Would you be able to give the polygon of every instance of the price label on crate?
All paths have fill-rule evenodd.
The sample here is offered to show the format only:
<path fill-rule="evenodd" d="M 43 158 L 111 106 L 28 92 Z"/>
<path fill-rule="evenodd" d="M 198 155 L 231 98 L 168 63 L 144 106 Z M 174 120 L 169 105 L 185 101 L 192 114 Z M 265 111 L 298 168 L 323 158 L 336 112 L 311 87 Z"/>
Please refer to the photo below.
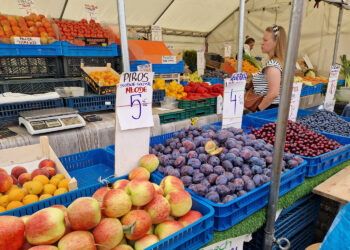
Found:
<path fill-rule="evenodd" d="M 244 107 L 244 93 L 247 77 L 247 73 L 236 73 L 232 75 L 231 79 L 226 79 L 225 82 L 224 96 L 223 105 L 223 111 L 222 126 L 223 128 L 232 127 L 241 128 L 242 123 L 242 119 Z"/>
<path fill-rule="evenodd" d="M 337 86 L 338 79 L 340 70 L 341 67 L 338 65 L 334 65 L 332 66 L 331 67 L 330 75 L 329 77 L 326 95 L 324 104 L 324 108 L 330 111 L 333 111 L 335 102 L 334 101 L 334 97 Z"/>
<path fill-rule="evenodd" d="M 84 4 L 85 14 L 86 12 L 86 18 L 88 21 L 92 19 L 96 21 L 97 22 L 99 22 L 99 9 L 97 5 L 93 4 Z"/>
<path fill-rule="evenodd" d="M 151 28 L 152 41 L 162 41 L 162 30 L 160 26 L 152 25 Z"/>
<path fill-rule="evenodd" d="M 200 76 L 204 74 L 205 64 L 204 50 L 202 49 L 198 50 L 197 51 L 197 67 L 198 75 Z"/>
<path fill-rule="evenodd" d="M 35 10 L 34 0 L 17 0 L 18 8 L 22 10 L 24 14 L 25 15 L 29 15 L 33 13 L 37 13 L 36 8 Z"/>
<path fill-rule="evenodd" d="M 225 42 L 224 47 L 224 57 L 230 57 L 231 55 L 231 49 L 232 47 L 230 42 Z"/>
<path fill-rule="evenodd" d="M 162 64 L 176 64 L 176 56 L 162 56 Z"/>
<path fill-rule="evenodd" d="M 145 64 L 143 65 L 138 65 L 137 67 L 138 71 L 143 72 L 152 72 L 152 64 Z"/>
<path fill-rule="evenodd" d="M 153 91 L 152 86 L 154 74 L 153 72 L 123 72 L 120 79 L 120 83 L 117 89 L 117 100 L 116 109 L 119 122 L 121 130 L 126 130 L 139 128 L 150 127 L 154 126 L 152 112 L 152 97 Z"/>
<path fill-rule="evenodd" d="M 14 43 L 17 44 L 35 45 L 39 45 L 41 44 L 40 42 L 40 38 L 38 37 L 14 37 Z"/>
<path fill-rule="evenodd" d="M 289 113 L 289 117 L 288 119 L 295 122 L 297 118 L 298 108 L 299 110 L 300 96 L 301 92 L 303 83 L 293 83 L 293 88 L 292 93 L 290 106 Z"/>

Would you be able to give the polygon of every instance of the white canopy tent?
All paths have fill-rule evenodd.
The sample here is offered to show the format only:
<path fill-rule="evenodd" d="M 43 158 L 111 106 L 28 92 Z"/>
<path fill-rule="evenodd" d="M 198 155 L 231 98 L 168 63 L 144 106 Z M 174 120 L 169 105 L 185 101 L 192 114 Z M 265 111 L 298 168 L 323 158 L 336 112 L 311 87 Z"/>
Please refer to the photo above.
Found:
<path fill-rule="evenodd" d="M 232 42 L 232 53 L 237 53 L 239 16 L 239 0 L 125 0 L 125 7 L 126 22 L 129 29 L 134 29 L 140 32 L 148 32 L 151 25 L 160 25 L 163 29 L 163 39 L 166 44 L 172 46 L 174 50 L 191 49 L 204 49 L 207 41 L 209 51 L 224 55 L 224 42 Z M 320 73 L 327 75 L 332 59 L 334 42 L 338 17 L 338 7 L 322 2 L 314 9 L 314 1 L 307 1 L 303 25 L 302 35 L 299 52 L 299 56 L 307 54 Z M 284 26 L 287 30 L 291 11 L 290 1 L 282 0 L 246 0 L 245 25 L 245 34 L 255 38 L 256 44 L 253 53 L 258 56 L 262 55 L 260 51 L 260 43 L 265 28 L 275 23 Z M 118 24 L 117 0 L 68 0 L 63 15 L 63 19 L 78 20 L 89 16 L 85 8 L 86 4 L 98 6 L 97 17 L 100 22 L 108 24 Z M 59 18 L 65 5 L 66 0 L 24 0 L 33 2 L 35 11 L 55 18 Z M 346 46 L 350 40 L 350 12 L 344 10 L 343 22 L 339 44 L 338 55 L 350 53 L 350 46 Z M 2 14 L 24 15 L 24 10 L 18 8 L 18 1 L 10 0 L 0 0 Z M 342 2 L 345 8 L 350 8 L 348 1 L 342 0 L 326 1 L 331 2 Z"/>

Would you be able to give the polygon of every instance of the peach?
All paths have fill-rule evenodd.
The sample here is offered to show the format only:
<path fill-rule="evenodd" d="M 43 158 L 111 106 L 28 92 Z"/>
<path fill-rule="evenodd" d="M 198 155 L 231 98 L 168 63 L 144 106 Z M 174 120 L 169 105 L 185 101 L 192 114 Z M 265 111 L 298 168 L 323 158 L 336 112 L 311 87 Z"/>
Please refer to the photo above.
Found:
<path fill-rule="evenodd" d="M 102 202 L 105 195 L 109 190 L 112 190 L 108 187 L 102 187 L 97 190 L 95 192 L 92 197 L 96 199 L 97 201 Z"/>
<path fill-rule="evenodd" d="M 179 222 L 174 220 L 168 220 L 164 222 L 157 225 L 155 229 L 155 233 L 157 237 L 161 240 L 173 234 L 182 229 L 183 229 L 183 225 Z"/>
<path fill-rule="evenodd" d="M 128 185 L 129 181 L 130 180 L 122 179 L 120 180 L 116 180 L 118 181 L 114 182 L 112 188 L 115 189 L 120 189 L 125 190 L 127 185 Z"/>
<path fill-rule="evenodd" d="M 155 195 L 155 197 L 145 206 L 144 210 L 148 212 L 152 220 L 152 224 L 158 224 L 166 220 L 167 218 L 170 214 L 170 206 L 168 200 L 161 195 Z"/>
<path fill-rule="evenodd" d="M 150 202 L 153 199 L 155 191 L 154 187 L 152 183 L 144 179 L 133 179 L 127 186 L 126 191 L 130 196 L 133 205 L 138 206 L 143 206 Z"/>
<path fill-rule="evenodd" d="M 38 169 L 34 170 L 31 174 L 31 176 L 32 180 L 35 176 L 40 175 L 44 175 L 49 178 L 49 172 L 45 169 Z"/>
<path fill-rule="evenodd" d="M 58 245 L 58 249 L 63 250 L 96 250 L 96 248 L 94 238 L 92 233 L 87 231 L 75 231 L 66 235 L 59 240 Z"/>
<path fill-rule="evenodd" d="M 131 210 L 132 204 L 130 197 L 127 194 L 124 190 L 118 189 L 112 189 L 107 192 L 104 197 L 103 201 L 103 205 L 104 209 L 103 212 L 106 216 L 114 218 L 120 217 L 126 214 Z"/>
<path fill-rule="evenodd" d="M 35 246 L 30 248 L 29 250 L 57 250 L 59 249 L 55 246 L 51 245 L 43 245 L 39 246 Z"/>
<path fill-rule="evenodd" d="M 133 224 L 135 224 L 133 230 L 130 231 L 133 233 L 127 232 L 125 233 L 125 237 L 130 240 L 137 240 L 141 238 L 146 235 L 152 224 L 152 221 L 150 216 L 146 211 L 142 210 L 132 210 L 127 214 L 123 217 L 121 221 L 123 226 L 131 226 L 131 228 Z"/>
<path fill-rule="evenodd" d="M 102 246 L 98 246 L 98 249 L 110 249 L 116 246 L 120 243 L 124 236 L 123 229 L 122 225 L 119 219 L 113 218 L 105 218 L 101 220 L 101 222 L 93 229 L 93 234 L 96 244 L 100 244 Z"/>
<path fill-rule="evenodd" d="M 47 170 L 49 174 L 49 178 L 51 178 L 56 175 L 56 170 L 54 168 L 50 167 L 46 167 L 48 166 L 44 167 L 41 169 Z"/>
<path fill-rule="evenodd" d="M 130 246 L 126 244 L 121 244 L 123 245 L 119 245 L 112 249 L 110 250 L 134 250 L 133 247 Z"/>
<path fill-rule="evenodd" d="M 180 217 L 184 215 L 188 212 L 189 212 L 192 206 L 192 200 L 191 196 L 187 191 L 183 190 L 175 190 L 167 195 L 166 198 L 168 201 L 170 205 L 171 209 L 171 215 L 176 217 Z"/>
<path fill-rule="evenodd" d="M 38 168 L 49 167 L 51 167 L 55 169 L 56 165 L 55 162 L 49 159 L 46 159 L 42 160 L 39 164 Z"/>
<path fill-rule="evenodd" d="M 149 234 L 136 241 L 134 246 L 135 250 L 141 250 L 145 249 L 150 246 L 158 242 L 159 240 L 160 239 L 156 236 L 152 234 Z"/>
<path fill-rule="evenodd" d="M 159 164 L 159 159 L 153 154 L 149 154 L 144 156 L 139 160 L 139 166 L 146 169 L 151 173 L 155 171 L 158 168 Z"/>
<path fill-rule="evenodd" d="M 27 173 L 24 173 L 20 175 L 18 179 L 18 180 L 22 187 L 24 184 L 25 183 L 32 180 L 31 174 Z"/>
<path fill-rule="evenodd" d="M 25 227 L 23 222 L 22 219 L 14 216 L 0 216 L 0 249 L 19 249 L 22 245 L 24 241 L 24 233 Z"/>
<path fill-rule="evenodd" d="M 162 188 L 158 185 L 154 183 L 152 183 L 155 189 L 155 193 L 161 195 L 165 194 L 164 193 Z"/>
<path fill-rule="evenodd" d="M 63 236 L 65 232 L 64 213 L 60 209 L 56 208 L 49 207 L 38 211 L 29 218 L 25 226 L 26 238 L 29 243 L 35 245 L 43 245 L 52 244 L 59 240 Z"/>
<path fill-rule="evenodd" d="M 99 204 L 97 200 L 93 198 L 89 197 L 82 197 L 77 199 L 72 203 L 69 206 L 67 210 L 69 222 L 71 223 L 71 228 L 74 230 L 89 230 L 97 226 L 101 219 L 101 212 Z"/>
<path fill-rule="evenodd" d="M 11 175 L 11 177 L 13 181 L 13 185 L 17 185 L 18 183 L 18 181 L 15 176 Z"/>
<path fill-rule="evenodd" d="M 202 216 L 203 215 L 199 212 L 194 210 L 191 210 L 183 216 L 178 219 L 178 223 L 179 222 L 185 227 L 195 222 L 201 218 Z"/>
<path fill-rule="evenodd" d="M 0 192 L 5 192 L 10 189 L 13 184 L 13 181 L 11 176 L 7 174 L 0 172 Z"/>
<path fill-rule="evenodd" d="M 150 172 L 144 168 L 139 167 L 134 169 L 130 172 L 129 177 L 129 179 L 130 181 L 134 179 L 144 179 L 149 180 L 150 178 Z"/>
<path fill-rule="evenodd" d="M 0 168 L 0 173 L 3 173 L 7 174 L 6 170 L 5 170 L 2 168 Z"/>
<path fill-rule="evenodd" d="M 14 167 L 11 171 L 11 175 L 12 175 L 16 178 L 17 178 L 23 173 L 27 173 L 27 171 L 24 167 L 20 166 L 18 166 Z"/>
<path fill-rule="evenodd" d="M 174 176 L 167 176 L 161 181 L 160 186 L 163 190 L 165 196 L 166 195 L 175 190 L 184 190 L 184 186 L 181 180 L 178 178 Z"/>

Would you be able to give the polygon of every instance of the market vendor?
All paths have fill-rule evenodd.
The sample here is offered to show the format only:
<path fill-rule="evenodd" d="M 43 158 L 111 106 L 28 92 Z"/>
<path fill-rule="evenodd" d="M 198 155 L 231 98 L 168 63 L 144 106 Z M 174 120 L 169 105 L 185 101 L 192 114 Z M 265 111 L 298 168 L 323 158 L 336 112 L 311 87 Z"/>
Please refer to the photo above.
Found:
<path fill-rule="evenodd" d="M 266 28 L 261 46 L 261 51 L 269 56 L 269 60 L 266 64 L 258 73 L 254 75 L 252 82 L 253 82 L 254 92 L 256 94 L 262 95 L 264 97 L 257 108 L 257 111 L 278 107 L 280 100 L 280 92 L 282 76 L 283 67 L 286 51 L 286 47 L 287 39 L 285 30 L 282 26 L 273 25 L 273 26 Z"/>
<path fill-rule="evenodd" d="M 244 53 L 249 54 L 247 55 L 251 56 L 251 51 L 253 50 L 255 43 L 255 42 L 254 38 L 247 36 L 246 35 L 246 39 L 244 45 Z"/>

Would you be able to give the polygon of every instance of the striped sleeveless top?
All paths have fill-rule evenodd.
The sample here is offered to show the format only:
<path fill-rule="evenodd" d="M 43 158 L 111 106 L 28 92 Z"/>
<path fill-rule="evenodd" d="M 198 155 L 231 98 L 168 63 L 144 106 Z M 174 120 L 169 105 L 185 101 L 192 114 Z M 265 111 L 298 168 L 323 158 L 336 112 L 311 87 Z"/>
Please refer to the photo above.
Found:
<path fill-rule="evenodd" d="M 266 66 L 253 76 L 253 80 L 254 90 L 255 94 L 266 95 L 268 91 L 268 82 L 265 74 L 264 74 L 263 70 L 268 67 L 274 67 L 278 68 L 281 72 L 282 75 L 282 68 L 280 64 L 275 60 L 272 59 L 267 62 Z M 274 104 L 279 104 L 280 100 L 280 95 L 271 103 Z"/>

